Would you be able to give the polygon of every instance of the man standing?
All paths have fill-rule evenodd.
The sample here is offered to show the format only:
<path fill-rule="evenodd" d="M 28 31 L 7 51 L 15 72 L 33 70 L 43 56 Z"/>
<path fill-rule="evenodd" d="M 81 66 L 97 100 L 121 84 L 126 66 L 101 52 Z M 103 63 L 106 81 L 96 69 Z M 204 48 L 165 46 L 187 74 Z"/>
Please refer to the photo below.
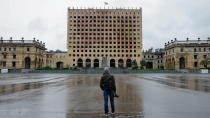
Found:
<path fill-rule="evenodd" d="M 102 77 L 101 76 L 100 84 L 100 88 L 103 90 L 104 94 L 104 105 L 105 115 L 107 116 L 109 111 L 108 106 L 108 96 L 110 99 L 111 107 L 112 111 L 112 115 L 115 111 L 114 101 L 114 97 L 119 97 L 116 94 L 116 88 L 114 76 L 109 73 L 109 71 L 108 67 L 105 67 L 104 69 L 104 73 Z"/>

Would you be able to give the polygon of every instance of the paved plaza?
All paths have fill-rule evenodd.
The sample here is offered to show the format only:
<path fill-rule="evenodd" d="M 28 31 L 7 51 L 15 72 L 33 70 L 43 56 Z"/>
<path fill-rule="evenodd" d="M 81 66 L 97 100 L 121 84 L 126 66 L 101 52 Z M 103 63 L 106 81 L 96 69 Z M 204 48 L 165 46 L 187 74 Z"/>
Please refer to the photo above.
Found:
<path fill-rule="evenodd" d="M 101 75 L 93 74 L 84 74 L 80 75 L 72 74 L 0 74 L 0 118 L 104 118 L 103 111 L 104 106 L 103 99 L 103 94 L 99 86 L 100 79 Z M 121 96 L 115 99 L 116 112 L 115 116 L 108 116 L 111 118 L 113 117 L 118 118 L 208 118 L 210 115 L 210 74 L 132 74 L 119 74 L 115 75 L 117 87 L 117 93 Z"/>

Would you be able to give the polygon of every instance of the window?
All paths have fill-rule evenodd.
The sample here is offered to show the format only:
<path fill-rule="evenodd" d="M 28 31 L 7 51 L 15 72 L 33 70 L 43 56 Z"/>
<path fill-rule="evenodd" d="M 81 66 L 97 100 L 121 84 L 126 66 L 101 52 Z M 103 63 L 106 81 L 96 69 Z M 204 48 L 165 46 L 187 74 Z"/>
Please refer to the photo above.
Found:
<path fill-rule="evenodd" d="M 16 62 L 12 62 L 12 67 L 16 67 Z"/>
<path fill-rule="evenodd" d="M 198 49 L 194 48 L 194 52 L 198 51 L 196 50 Z"/>
<path fill-rule="evenodd" d="M 7 57 L 7 55 L 3 55 L 4 59 L 8 58 Z"/>
<path fill-rule="evenodd" d="M 30 51 L 30 48 L 27 48 L 27 51 Z"/>
<path fill-rule="evenodd" d="M 185 50 L 182 48 L 179 50 L 182 52 Z"/>
<path fill-rule="evenodd" d="M 194 55 L 194 59 L 197 59 L 197 55 Z"/>
<path fill-rule="evenodd" d="M 203 55 L 203 58 L 206 59 L 207 57 L 207 55 Z"/>
<path fill-rule="evenodd" d="M 16 59 L 16 55 L 13 55 L 13 59 Z"/>
<path fill-rule="evenodd" d="M 6 62 L 4 60 L 3 65 L 3 67 L 6 67 Z"/>
<path fill-rule="evenodd" d="M 194 62 L 194 67 L 198 68 L 196 67 L 198 67 L 198 62 Z"/>

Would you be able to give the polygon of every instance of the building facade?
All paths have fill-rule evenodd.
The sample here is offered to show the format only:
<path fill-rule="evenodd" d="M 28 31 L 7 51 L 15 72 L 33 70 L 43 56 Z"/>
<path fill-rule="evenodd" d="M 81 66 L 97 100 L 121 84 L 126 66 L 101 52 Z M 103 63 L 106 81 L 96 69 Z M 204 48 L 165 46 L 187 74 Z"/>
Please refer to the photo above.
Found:
<path fill-rule="evenodd" d="M 142 9 L 83 9 L 72 9 L 68 8 L 68 21 L 67 48 L 68 50 L 67 55 L 68 65 L 71 67 L 100 67 L 104 66 L 113 67 L 131 67 L 132 60 L 133 62 L 135 59 L 139 67 L 140 65 L 140 61 L 142 58 Z"/>
<path fill-rule="evenodd" d="M 164 50 L 161 50 L 153 52 L 147 51 L 143 52 L 143 60 L 147 61 L 146 62 L 146 68 L 149 69 L 163 69 L 164 67 Z"/>
<path fill-rule="evenodd" d="M 197 69 L 204 68 L 204 65 L 201 64 L 201 61 L 206 59 L 210 61 L 210 38 L 207 39 L 209 40 L 200 40 L 200 38 L 197 39 L 199 40 L 189 40 L 189 38 L 186 39 L 188 40 L 182 41 L 178 41 L 176 38 L 173 42 L 173 39 L 172 41 L 165 44 L 165 57 L 164 55 L 165 66 L 166 68 L 175 69 Z M 207 66 L 210 67 L 210 65 Z"/>
<path fill-rule="evenodd" d="M 57 68 L 60 69 L 65 68 L 69 68 L 69 65 L 67 63 L 66 56 L 67 52 L 58 52 L 52 51 L 54 52 L 47 52 L 46 55 L 46 66 L 53 68 Z"/>
<path fill-rule="evenodd" d="M 12 40 L 12 38 L 9 39 L 11 40 L 3 40 L 3 37 L 1 37 L 0 44 L 0 69 L 35 69 L 39 67 L 43 67 L 45 64 L 45 53 L 46 47 L 45 49 L 45 44 L 34 39 L 35 40 L 24 40 L 24 38 L 21 39 L 23 40 Z"/>

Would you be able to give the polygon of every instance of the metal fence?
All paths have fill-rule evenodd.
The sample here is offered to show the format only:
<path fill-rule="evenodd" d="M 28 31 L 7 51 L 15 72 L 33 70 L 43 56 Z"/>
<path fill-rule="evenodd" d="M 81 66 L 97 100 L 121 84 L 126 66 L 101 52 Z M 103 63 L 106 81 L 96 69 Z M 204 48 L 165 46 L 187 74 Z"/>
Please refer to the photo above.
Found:
<path fill-rule="evenodd" d="M 101 74 L 105 71 L 104 70 L 99 68 L 97 69 L 90 69 L 77 71 L 75 70 L 34 70 L 28 72 L 30 73 L 62 73 L 77 74 Z M 137 73 L 135 74 L 142 73 L 183 73 L 183 72 L 175 70 L 135 70 L 119 69 L 112 69 L 108 70 L 112 73 L 117 74 L 133 74 Z"/>
<path fill-rule="evenodd" d="M 76 70 L 32 70 L 28 69 L 16 70 L 9 70 L 9 73 L 57 73 L 74 74 L 101 74 L 105 71 L 104 70 L 103 68 L 95 68 L 93 69 Z M 136 74 L 153 73 L 201 73 L 201 71 L 199 70 L 186 70 L 188 69 L 182 70 L 133 70 L 123 69 L 111 68 L 108 70 L 112 73 L 117 74 Z M 209 72 L 210 74 L 210 69 Z"/>

